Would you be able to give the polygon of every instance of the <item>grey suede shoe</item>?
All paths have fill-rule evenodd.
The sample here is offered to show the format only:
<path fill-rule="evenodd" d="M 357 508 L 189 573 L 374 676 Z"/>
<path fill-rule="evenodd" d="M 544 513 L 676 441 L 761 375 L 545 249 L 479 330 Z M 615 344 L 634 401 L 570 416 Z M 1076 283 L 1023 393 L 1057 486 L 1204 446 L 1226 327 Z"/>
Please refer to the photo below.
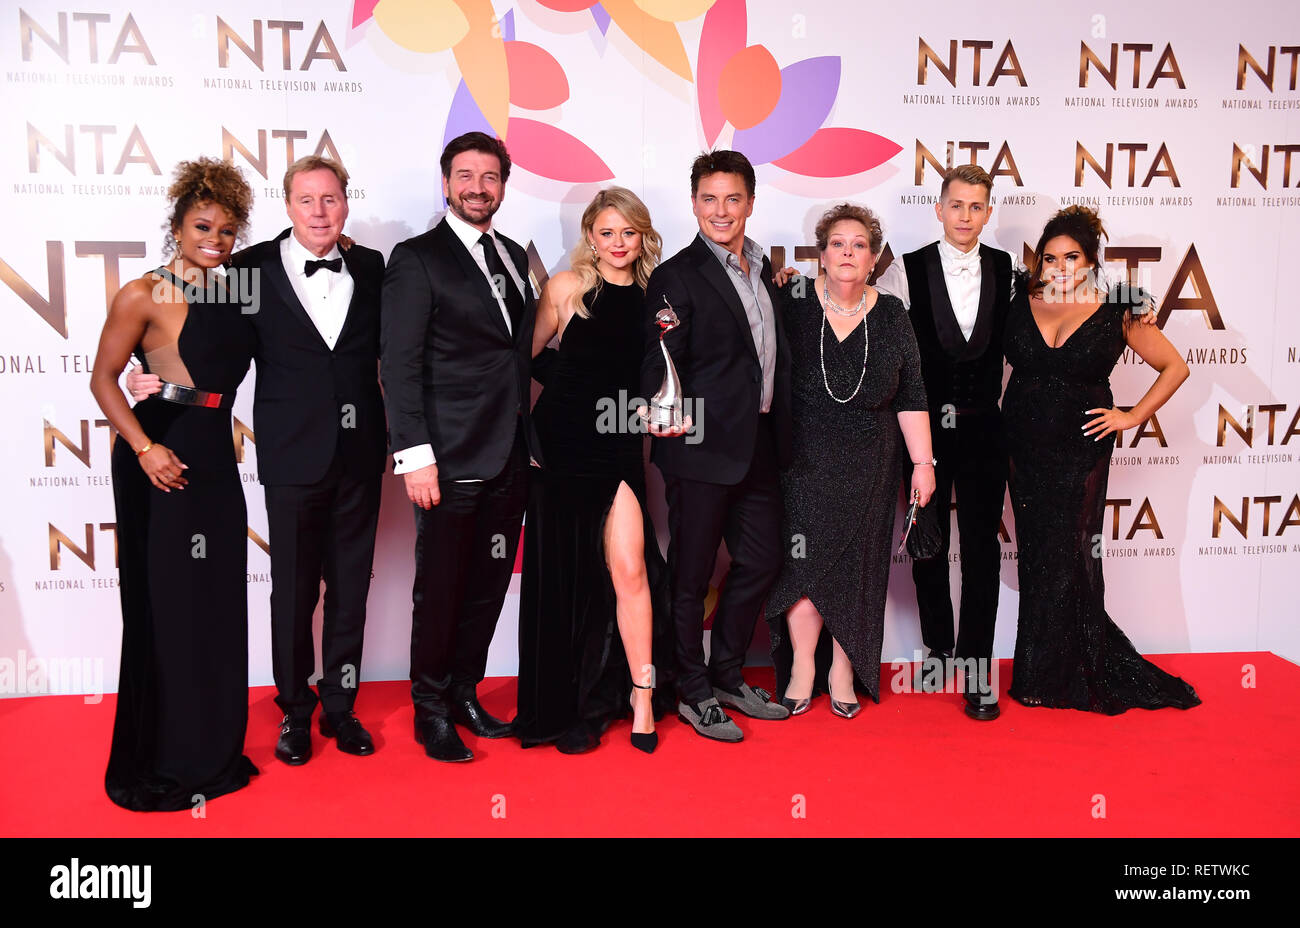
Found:
<path fill-rule="evenodd" d="M 678 710 L 679 717 L 693 727 L 698 734 L 710 739 L 727 742 L 738 742 L 743 740 L 743 734 L 739 727 L 729 718 L 715 699 L 711 698 L 700 703 L 698 712 L 691 704 L 684 702 L 679 703 Z"/>
<path fill-rule="evenodd" d="M 784 706 L 771 701 L 771 695 L 762 689 L 754 689 L 743 683 L 739 687 L 739 695 L 714 687 L 713 692 L 716 699 L 720 704 L 736 710 L 752 718 L 768 720 L 778 720 L 788 718 L 792 712 Z"/>

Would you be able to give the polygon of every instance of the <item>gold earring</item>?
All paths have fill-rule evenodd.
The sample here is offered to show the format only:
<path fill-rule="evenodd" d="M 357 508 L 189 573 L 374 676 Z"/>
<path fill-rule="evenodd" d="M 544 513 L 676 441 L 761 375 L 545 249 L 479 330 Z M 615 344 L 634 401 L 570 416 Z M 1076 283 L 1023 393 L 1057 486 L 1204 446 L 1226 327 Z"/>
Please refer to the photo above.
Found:
<path fill-rule="evenodd" d="M 593 255 L 597 255 L 597 250 L 593 243 L 589 242 L 589 247 Z"/>

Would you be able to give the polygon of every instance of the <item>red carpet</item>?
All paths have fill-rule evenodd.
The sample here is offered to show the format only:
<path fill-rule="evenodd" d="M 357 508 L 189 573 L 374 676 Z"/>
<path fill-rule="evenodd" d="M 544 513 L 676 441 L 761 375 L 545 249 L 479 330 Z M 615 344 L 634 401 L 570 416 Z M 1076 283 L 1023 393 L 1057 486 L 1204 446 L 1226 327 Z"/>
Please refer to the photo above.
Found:
<path fill-rule="evenodd" d="M 548 747 L 524 751 L 514 742 L 466 740 L 477 756 L 470 764 L 446 765 L 427 759 L 411 735 L 412 711 L 405 682 L 365 683 L 358 715 L 377 738 L 377 754 L 363 759 L 342 754 L 314 733 L 314 759 L 301 769 L 281 765 L 272 755 L 279 717 L 269 686 L 252 689 L 247 753 L 262 772 L 247 789 L 209 802 L 203 820 L 186 813 L 136 814 L 114 807 L 102 791 L 115 697 L 88 706 L 80 696 L 0 699 L 0 738 L 6 757 L 0 794 L 0 836 L 768 835 L 1006 836 L 1294 836 L 1300 833 L 1300 746 L 1294 736 L 1300 712 L 1300 667 L 1269 653 L 1160 655 L 1155 661 L 1194 684 L 1204 704 L 1190 710 L 1131 711 L 1119 717 L 1022 707 L 1003 696 L 1000 720 L 978 724 L 962 716 L 959 695 L 893 694 L 885 671 L 882 701 L 849 722 L 832 716 L 825 696 L 806 715 L 780 723 L 738 719 L 747 739 L 740 746 L 707 742 L 674 718 L 660 723 L 661 747 L 648 757 L 628 744 L 629 722 L 618 723 L 592 754 L 569 758 Z M 497 678 L 480 687 L 487 710 L 509 717 L 514 708 L 514 678 Z M 1242 687 L 1244 664 L 1255 666 L 1255 687 Z M 770 671 L 754 670 L 750 682 L 771 686 Z M 1010 679 L 1009 661 L 1002 663 L 1003 688 Z"/>

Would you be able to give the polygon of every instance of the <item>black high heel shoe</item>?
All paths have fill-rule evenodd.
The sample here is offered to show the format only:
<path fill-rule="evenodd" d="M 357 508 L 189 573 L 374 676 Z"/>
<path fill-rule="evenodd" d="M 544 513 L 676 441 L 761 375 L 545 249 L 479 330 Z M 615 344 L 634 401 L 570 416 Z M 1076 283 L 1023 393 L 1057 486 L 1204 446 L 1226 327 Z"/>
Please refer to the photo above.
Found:
<path fill-rule="evenodd" d="M 658 732 L 640 733 L 633 731 L 631 734 L 631 742 L 634 747 L 648 754 L 654 752 L 658 743 Z M 644 685 L 640 685 L 634 683 L 633 687 L 637 689 L 653 690 L 652 686 Z M 632 698 L 630 693 L 629 700 L 629 704 L 632 705 Z"/>

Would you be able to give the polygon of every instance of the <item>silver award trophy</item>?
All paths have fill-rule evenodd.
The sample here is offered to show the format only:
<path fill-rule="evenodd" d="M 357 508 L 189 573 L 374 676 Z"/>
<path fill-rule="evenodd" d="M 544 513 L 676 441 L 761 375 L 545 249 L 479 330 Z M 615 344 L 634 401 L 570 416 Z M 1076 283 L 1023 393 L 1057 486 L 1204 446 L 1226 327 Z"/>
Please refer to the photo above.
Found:
<path fill-rule="evenodd" d="M 665 335 L 680 325 L 680 320 L 665 297 L 665 308 L 658 311 L 655 318 L 661 330 L 660 339 L 660 346 L 665 362 L 665 374 L 660 388 L 650 400 L 649 423 L 658 430 L 681 429 L 683 425 L 683 404 L 681 383 L 677 372 L 664 342 Z"/>

